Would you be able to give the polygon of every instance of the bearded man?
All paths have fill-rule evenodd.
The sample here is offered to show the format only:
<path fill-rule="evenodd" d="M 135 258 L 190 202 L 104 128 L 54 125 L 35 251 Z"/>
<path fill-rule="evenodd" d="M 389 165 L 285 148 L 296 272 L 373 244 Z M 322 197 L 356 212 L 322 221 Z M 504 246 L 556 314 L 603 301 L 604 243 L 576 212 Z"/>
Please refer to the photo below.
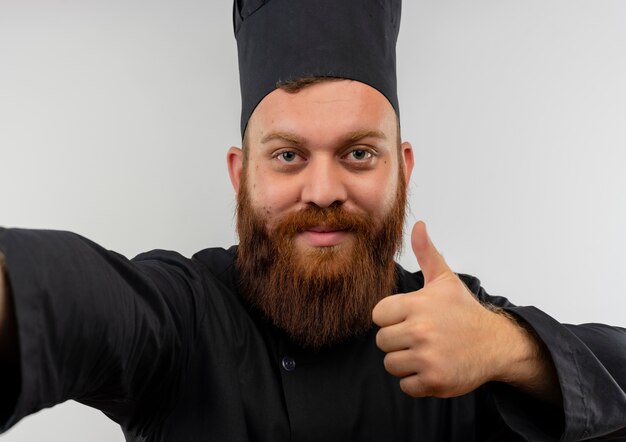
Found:
<path fill-rule="evenodd" d="M 0 355 L 5 389 L 0 416 L 2 431 L 41 408 L 72 399 L 98 408 L 120 424 L 128 440 L 141 441 L 347 441 L 448 441 L 579 440 L 608 435 L 622 437 L 626 424 L 625 330 L 601 325 L 564 326 L 533 307 L 515 307 L 504 298 L 488 296 L 476 278 L 453 274 L 419 222 L 411 231 L 412 248 L 423 272 L 410 273 L 393 262 L 401 241 L 408 182 L 414 165 L 411 144 L 400 141 L 399 109 L 395 89 L 395 40 L 399 24 L 399 1 L 275 0 L 267 2 L 235 1 L 235 28 L 239 46 L 242 93 L 242 148 L 231 147 L 226 160 L 237 199 L 238 248 L 203 250 L 189 259 L 169 251 L 152 251 L 129 260 L 68 232 L 0 229 L 0 249 L 4 255 L 0 280 Z"/>
<path fill-rule="evenodd" d="M 370 328 L 372 307 L 387 293 L 392 293 L 395 282 L 394 256 L 401 243 L 406 199 L 406 179 L 412 165 L 411 146 L 399 144 L 395 114 L 386 99 L 377 91 L 357 82 L 320 79 L 316 81 L 300 81 L 301 91 L 292 84 L 289 90 L 279 89 L 260 104 L 249 123 L 243 151 L 232 147 L 228 158 L 233 185 L 238 192 L 238 232 L 241 242 L 238 252 L 238 262 L 245 296 L 280 327 L 301 343 L 316 348 L 356 336 Z"/>

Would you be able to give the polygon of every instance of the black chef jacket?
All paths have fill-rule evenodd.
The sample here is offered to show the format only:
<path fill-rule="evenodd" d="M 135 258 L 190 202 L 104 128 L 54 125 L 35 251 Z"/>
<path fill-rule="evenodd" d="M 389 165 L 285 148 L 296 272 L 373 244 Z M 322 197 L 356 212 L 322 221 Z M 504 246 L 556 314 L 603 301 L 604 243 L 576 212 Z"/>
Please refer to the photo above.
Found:
<path fill-rule="evenodd" d="M 98 408 L 120 425 L 129 441 L 457 441 L 576 440 L 607 434 L 626 427 L 626 333 L 624 329 L 595 324 L 576 326 L 562 325 L 534 307 L 515 307 L 502 297 L 488 296 L 475 277 L 460 276 L 481 301 L 501 306 L 529 325 L 546 345 L 555 363 L 563 396 L 563 408 L 556 409 L 529 398 L 504 384 L 491 383 L 459 398 L 411 398 L 400 391 L 398 380 L 384 371 L 383 354 L 375 345 L 376 327 L 360 338 L 316 352 L 300 348 L 253 310 L 238 295 L 238 276 L 234 264 L 236 249 L 205 249 L 189 259 L 170 251 L 153 251 L 129 260 L 67 231 L 0 230 L 0 249 L 4 253 L 16 312 L 20 349 L 20 390 L 13 401 L 2 395 L 2 432 L 30 413 L 70 399 Z M 397 292 L 415 291 L 423 286 L 422 273 L 410 273 L 398 266 Z"/>

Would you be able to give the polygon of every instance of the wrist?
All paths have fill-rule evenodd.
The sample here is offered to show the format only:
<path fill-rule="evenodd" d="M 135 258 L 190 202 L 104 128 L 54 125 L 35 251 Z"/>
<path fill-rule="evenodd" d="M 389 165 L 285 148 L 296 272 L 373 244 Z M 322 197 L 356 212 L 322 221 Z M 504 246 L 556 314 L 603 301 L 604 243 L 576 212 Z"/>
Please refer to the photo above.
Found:
<path fill-rule="evenodd" d="M 493 365 L 496 369 L 492 380 L 507 383 L 514 385 L 527 382 L 536 377 L 535 369 L 536 363 L 540 358 L 541 348 L 536 340 L 529 331 L 520 325 L 517 321 L 504 311 L 492 312 L 496 316 L 498 336 L 498 350 L 496 356 L 497 361 Z"/>
<path fill-rule="evenodd" d="M 553 362 L 548 350 L 532 330 L 524 326 L 512 316 L 502 309 L 491 310 L 496 322 L 497 346 L 493 362 L 494 371 L 492 381 L 507 383 L 517 389 L 538 399 L 557 404 L 561 404 L 561 395 L 559 382 Z"/>

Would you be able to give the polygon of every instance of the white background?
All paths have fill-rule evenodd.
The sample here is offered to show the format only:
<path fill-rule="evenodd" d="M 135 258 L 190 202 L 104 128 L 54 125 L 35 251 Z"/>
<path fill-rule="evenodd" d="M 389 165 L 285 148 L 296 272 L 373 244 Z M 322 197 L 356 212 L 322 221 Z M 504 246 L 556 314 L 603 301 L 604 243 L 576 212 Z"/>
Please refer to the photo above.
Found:
<path fill-rule="evenodd" d="M 409 226 L 417 219 L 427 220 L 433 239 L 456 271 L 479 275 L 489 293 L 507 296 L 516 304 L 534 304 L 564 322 L 604 322 L 625 326 L 626 288 L 623 272 L 626 236 L 626 2 L 618 0 L 446 1 L 405 1 L 398 51 L 399 90 L 404 139 L 413 142 L 417 162 L 410 190 Z M 229 145 L 239 145 L 239 100 L 236 47 L 232 33 L 230 1 L 0 0 L 0 225 L 73 230 L 129 257 L 151 248 L 175 249 L 187 255 L 209 246 L 228 246 L 235 242 L 233 217 L 234 197 L 227 175 L 224 155 Z M 2 438 L 7 441 L 123 441 L 121 431 L 99 412 L 71 403 L 26 418 Z M 412 270 L 418 268 L 408 246 L 400 261 Z"/>

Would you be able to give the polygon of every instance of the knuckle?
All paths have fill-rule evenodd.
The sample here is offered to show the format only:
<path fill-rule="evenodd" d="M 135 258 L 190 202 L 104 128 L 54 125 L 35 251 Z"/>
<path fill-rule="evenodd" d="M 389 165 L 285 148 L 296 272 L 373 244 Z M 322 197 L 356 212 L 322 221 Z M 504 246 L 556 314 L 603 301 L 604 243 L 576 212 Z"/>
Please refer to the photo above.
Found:
<path fill-rule="evenodd" d="M 384 357 L 383 364 L 386 370 L 387 371 L 392 374 L 394 373 L 396 365 L 395 360 L 395 359 L 392 354 L 388 354 Z"/>
<path fill-rule="evenodd" d="M 427 328 L 423 322 L 419 323 L 415 322 L 410 325 L 409 334 L 410 340 L 414 343 L 418 343 L 422 341 L 425 334 Z"/>
<path fill-rule="evenodd" d="M 400 379 L 399 384 L 400 388 L 404 393 L 412 396 L 413 391 L 413 387 L 409 383 L 408 379 Z"/>
<path fill-rule="evenodd" d="M 446 368 L 446 364 L 440 364 L 437 356 L 434 352 L 430 351 L 423 355 L 422 365 L 425 378 L 429 383 L 435 382 L 439 379 L 443 377 Z"/>
<path fill-rule="evenodd" d="M 400 380 L 400 387 L 402 391 L 406 394 L 410 396 L 415 397 L 423 396 L 423 393 L 415 377 L 409 378 L 404 378 Z"/>
<path fill-rule="evenodd" d="M 406 332 L 409 338 L 413 341 L 415 341 L 418 336 L 419 338 L 421 326 L 419 322 L 413 320 L 407 323 Z"/>
<path fill-rule="evenodd" d="M 428 321 L 421 321 L 412 323 L 409 329 L 408 333 L 410 342 L 414 344 L 423 344 L 431 340 L 434 332 L 433 325 Z"/>

